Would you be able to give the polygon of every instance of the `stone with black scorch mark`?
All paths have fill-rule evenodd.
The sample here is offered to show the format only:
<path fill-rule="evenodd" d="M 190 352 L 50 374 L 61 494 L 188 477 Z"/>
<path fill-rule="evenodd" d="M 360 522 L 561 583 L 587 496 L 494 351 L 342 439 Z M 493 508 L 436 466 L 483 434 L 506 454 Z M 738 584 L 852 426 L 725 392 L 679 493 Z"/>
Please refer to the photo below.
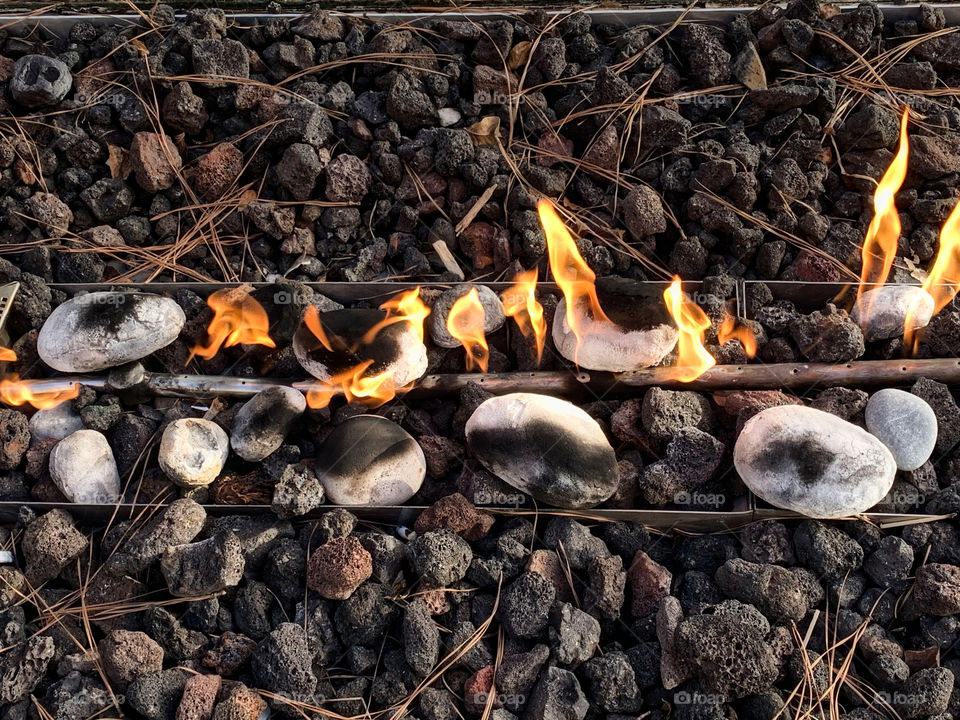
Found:
<path fill-rule="evenodd" d="M 343 505 L 398 505 L 407 501 L 419 490 L 426 472 L 426 461 L 422 450 L 415 440 L 397 424 L 381 416 L 361 415 L 349 419 L 338 426 L 325 440 L 318 450 L 316 470 L 327 496 L 333 503 Z"/>
<path fill-rule="evenodd" d="M 539 501 L 565 508 L 592 507 L 609 498 L 617 489 L 619 474 L 616 456 L 600 425 L 586 413 L 569 402 L 548 396 L 529 393 L 514 393 L 491 398 L 480 405 L 466 423 L 466 436 L 472 452 L 489 470 L 516 488 L 531 495 Z"/>
<path fill-rule="evenodd" d="M 185 322 L 185 316 L 181 308 L 171 299 L 156 295 L 144 293 L 93 292 L 77 296 L 58 306 L 49 316 L 41 329 L 37 339 L 37 351 L 44 362 L 51 367 L 62 372 L 93 372 L 141 359 L 170 344 L 176 339 Z"/>
<path fill-rule="evenodd" d="M 734 463 L 742 479 L 753 492 L 771 504 L 813 517 L 835 518 L 858 514 L 877 504 L 890 490 L 896 475 L 896 463 L 892 454 L 878 439 L 864 430 L 831 414 L 803 406 L 787 405 L 765 409 L 747 421 L 735 445 Z"/>

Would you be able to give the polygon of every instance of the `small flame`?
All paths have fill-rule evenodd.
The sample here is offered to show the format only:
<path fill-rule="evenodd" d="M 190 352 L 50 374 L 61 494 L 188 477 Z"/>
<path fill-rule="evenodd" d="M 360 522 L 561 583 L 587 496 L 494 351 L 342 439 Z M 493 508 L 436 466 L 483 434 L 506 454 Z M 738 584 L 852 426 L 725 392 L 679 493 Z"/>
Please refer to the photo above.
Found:
<path fill-rule="evenodd" d="M 420 288 L 418 287 L 400 294 L 378 306 L 387 313 L 387 317 L 368 331 L 363 338 L 363 343 L 369 344 L 373 339 L 383 328 L 395 323 L 407 321 L 422 343 L 424 336 L 424 321 L 431 311 L 419 297 Z"/>
<path fill-rule="evenodd" d="M 207 359 L 213 358 L 222 347 L 229 347 L 241 344 L 255 344 L 273 348 L 277 346 L 268 334 L 269 320 L 265 309 L 248 293 L 238 289 L 231 288 L 216 291 L 207 298 L 207 305 L 213 309 L 215 314 L 208 327 L 208 343 L 204 345 L 195 345 L 191 350 L 191 355 L 187 362 L 195 355 Z"/>
<path fill-rule="evenodd" d="M 757 341 L 754 333 L 750 328 L 745 325 L 737 325 L 736 318 L 727 311 L 717 334 L 718 342 L 722 346 L 733 340 L 739 340 L 749 358 L 755 357 L 757 350 Z"/>
<path fill-rule="evenodd" d="M 348 403 L 358 402 L 373 407 L 379 407 L 396 396 L 396 390 L 391 373 L 387 371 L 366 378 L 364 374 L 374 361 L 368 360 L 345 371 L 335 375 L 321 385 L 312 387 L 306 394 L 307 405 L 311 408 L 318 409 L 329 405 L 333 397 L 339 392 L 343 394 Z"/>
<path fill-rule="evenodd" d="M 20 381 L 18 375 L 14 374 L 0 381 L 0 401 L 8 405 L 17 406 L 28 404 L 39 410 L 52 408 L 63 402 L 77 397 L 79 393 L 79 384 L 74 383 L 63 389 L 54 390 L 34 389 L 34 384 L 30 381 Z"/>
<path fill-rule="evenodd" d="M 933 316 L 939 313 L 953 298 L 960 289 L 960 202 L 957 202 L 941 229 L 939 236 L 939 247 L 936 259 L 922 287 L 934 300 Z M 904 344 L 908 355 L 916 352 L 918 339 L 913 318 L 914 308 L 910 307 L 907 313 L 904 325 Z"/>
<path fill-rule="evenodd" d="M 514 318 L 522 334 L 526 337 L 534 336 L 537 350 L 537 362 L 540 363 L 545 344 L 546 330 L 543 306 L 536 300 L 537 268 L 519 273 L 514 280 L 515 284 L 500 296 L 506 315 Z"/>
<path fill-rule="evenodd" d="M 461 343 L 466 351 L 466 367 L 469 372 L 478 366 L 482 373 L 488 369 L 489 353 L 484 331 L 485 312 L 479 298 L 478 290 L 474 287 L 466 294 L 457 299 L 451 307 L 447 318 L 446 327 L 449 333 Z"/>
<path fill-rule="evenodd" d="M 0 346 L 0 362 L 12 362 L 17 360 L 17 356 L 15 352 L 11 349 Z"/>
<path fill-rule="evenodd" d="M 895 197 L 906 177 L 908 163 L 909 149 L 907 130 L 909 112 L 905 107 L 901 120 L 899 145 L 896 155 L 879 182 L 874 195 L 874 215 L 868 228 L 862 247 L 862 263 L 861 282 L 858 292 L 858 301 L 863 292 L 884 284 L 890 272 L 897 250 L 901 229 L 901 225 L 895 204 Z"/>
<path fill-rule="evenodd" d="M 704 331 L 711 327 L 711 322 L 702 309 L 685 296 L 682 290 L 681 279 L 675 275 L 670 285 L 664 292 L 665 303 L 679 331 L 679 336 L 677 346 L 678 354 L 674 377 L 681 382 L 691 382 L 715 365 L 716 361 L 706 349 L 703 343 Z"/>
<path fill-rule="evenodd" d="M 579 310 L 585 302 L 588 306 L 590 315 L 595 322 L 610 322 L 600 305 L 595 286 L 595 274 L 589 267 L 580 254 L 573 238 L 549 200 L 541 199 L 538 203 L 538 215 L 547 240 L 549 263 L 554 278 L 564 295 L 566 306 L 565 313 L 567 324 L 575 336 L 578 348 L 583 342 Z"/>

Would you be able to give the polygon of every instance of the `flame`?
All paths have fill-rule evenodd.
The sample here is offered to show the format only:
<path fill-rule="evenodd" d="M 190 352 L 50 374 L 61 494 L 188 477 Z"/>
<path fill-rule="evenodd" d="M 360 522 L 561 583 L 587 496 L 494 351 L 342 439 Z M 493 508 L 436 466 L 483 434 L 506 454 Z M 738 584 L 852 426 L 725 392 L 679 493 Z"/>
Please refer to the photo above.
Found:
<path fill-rule="evenodd" d="M 595 286 L 595 274 L 589 267 L 580 254 L 573 238 L 549 200 L 541 199 L 538 203 L 538 213 L 547 241 L 549 264 L 555 280 L 563 293 L 566 305 L 565 315 L 567 323 L 577 340 L 578 348 L 582 342 L 582 331 L 578 309 L 586 302 L 589 307 L 589 314 L 595 322 L 610 322 L 600 305 Z"/>
<path fill-rule="evenodd" d="M 757 341 L 755 335 L 751 329 L 744 325 L 737 326 L 735 317 L 727 311 L 717 334 L 718 341 L 720 345 L 724 345 L 733 340 L 739 340 L 749 358 L 755 357 L 757 350 Z"/>
<path fill-rule="evenodd" d="M 686 297 L 682 290 L 681 279 L 675 275 L 670 285 L 664 292 L 665 303 L 679 331 L 677 360 L 674 377 L 681 382 L 691 382 L 715 365 L 716 361 L 703 346 L 703 333 L 711 326 L 711 322 L 702 309 Z"/>
<path fill-rule="evenodd" d="M 374 407 L 382 405 L 396 396 L 396 390 L 391 373 L 387 371 L 365 378 L 364 374 L 374 361 L 367 360 L 341 373 L 335 375 L 319 386 L 315 385 L 306 394 L 307 405 L 311 408 L 318 409 L 328 406 L 338 391 L 343 394 L 348 403 L 357 402 Z"/>
<path fill-rule="evenodd" d="M 478 290 L 474 287 L 466 294 L 457 299 L 451 307 L 447 318 L 446 327 L 449 333 L 461 343 L 466 351 L 466 367 L 469 372 L 476 366 L 484 373 L 488 369 L 489 353 L 484 331 L 485 312 L 479 298 Z"/>
<path fill-rule="evenodd" d="M 513 317 L 523 335 L 527 337 L 534 336 L 537 352 L 537 362 L 540 363 L 545 344 L 546 328 L 543 306 L 536 300 L 537 268 L 519 273 L 514 279 L 515 284 L 500 296 L 506 316 Z"/>
<path fill-rule="evenodd" d="M 39 410 L 52 408 L 63 402 L 77 397 L 79 393 L 79 384 L 75 383 L 64 389 L 52 390 L 34 389 L 32 381 L 20 381 L 18 375 L 12 374 L 8 378 L 0 380 L 0 401 L 8 405 L 17 406 L 28 404 Z"/>
<path fill-rule="evenodd" d="M 12 362 L 17 360 L 17 356 L 15 352 L 11 349 L 0 346 L 0 362 Z"/>
<path fill-rule="evenodd" d="M 383 328 L 395 323 L 406 321 L 422 343 L 424 336 L 424 321 L 431 311 L 419 297 L 420 288 L 418 287 L 400 294 L 378 306 L 387 313 L 387 317 L 368 331 L 364 336 L 362 342 L 368 345 Z"/>
<path fill-rule="evenodd" d="M 200 344 L 193 346 L 189 360 L 195 355 L 208 359 L 213 358 L 222 347 L 229 347 L 241 344 L 257 344 L 272 348 L 277 347 L 268 334 L 269 320 L 263 307 L 247 293 L 235 288 L 216 291 L 207 298 L 207 305 L 213 309 L 215 314 L 208 327 L 208 342 L 205 346 Z"/>
<path fill-rule="evenodd" d="M 896 155 L 879 182 L 874 195 L 874 215 L 868 228 L 862 247 L 862 262 L 861 283 L 858 290 L 858 301 L 863 292 L 885 283 L 891 269 L 896 253 L 901 229 L 901 225 L 895 204 L 895 197 L 906 177 L 909 151 L 907 132 L 909 113 L 905 107 L 901 120 L 899 145 Z"/>

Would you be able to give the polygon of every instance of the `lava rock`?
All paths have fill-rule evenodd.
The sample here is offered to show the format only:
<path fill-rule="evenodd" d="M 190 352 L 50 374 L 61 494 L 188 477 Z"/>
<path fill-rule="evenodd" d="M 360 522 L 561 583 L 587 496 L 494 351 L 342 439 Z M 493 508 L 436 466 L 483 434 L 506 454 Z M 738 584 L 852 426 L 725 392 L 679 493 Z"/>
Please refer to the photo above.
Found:
<path fill-rule="evenodd" d="M 904 720 L 911 720 L 918 717 L 937 716 L 947 712 L 955 682 L 954 672 L 946 667 L 923 668 L 909 677 L 894 695 L 893 707 L 898 716 Z"/>
<path fill-rule="evenodd" d="M 491 471 L 517 489 L 530 494 L 539 501 L 566 508 L 591 507 L 609 498 L 618 488 L 619 472 L 616 457 L 599 424 L 583 411 L 566 401 L 532 393 L 513 393 L 488 399 L 477 408 L 466 423 L 467 441 L 475 457 Z"/>
<path fill-rule="evenodd" d="M 317 685 L 317 679 L 312 670 L 312 656 L 303 626 L 288 622 L 281 624 L 266 637 L 258 646 L 252 657 L 251 666 L 252 675 L 258 687 L 296 702 L 312 703 Z M 279 700 L 280 707 L 285 706 Z"/>
<path fill-rule="evenodd" d="M 359 204 L 367 193 L 372 181 L 368 165 L 354 155 L 342 154 L 334 158 L 325 168 L 326 186 L 325 194 L 329 201 L 355 204 Z"/>
<path fill-rule="evenodd" d="M 542 540 L 544 545 L 551 550 L 562 552 L 571 569 L 578 571 L 586 570 L 593 560 L 610 556 L 610 552 L 603 540 L 593 535 L 586 526 L 569 517 L 559 516 L 550 519 L 544 531 Z"/>
<path fill-rule="evenodd" d="M 403 504 L 419 490 L 426 472 L 426 461 L 422 450 L 415 440 L 398 425 L 383 417 L 371 415 L 361 415 L 349 419 L 339 425 L 324 441 L 317 453 L 317 474 L 328 497 L 334 504 L 377 506 Z"/>
<path fill-rule="evenodd" d="M 547 720 L 584 720 L 590 706 L 575 675 L 569 671 L 551 665 L 540 677 L 529 698 L 526 710 L 529 717 Z"/>
<path fill-rule="evenodd" d="M 716 423 L 714 413 L 708 399 L 696 392 L 664 390 L 658 387 L 652 387 L 645 393 L 641 410 L 641 417 L 644 429 L 655 439 L 662 442 L 668 442 L 685 427 L 694 427 L 706 433 L 712 432 Z"/>
<path fill-rule="evenodd" d="M 216 76 L 205 80 L 205 84 L 212 88 L 225 87 L 231 82 L 250 77 L 250 58 L 246 47 L 240 42 L 230 39 L 200 39 L 192 41 L 190 46 L 194 71 L 199 75 Z"/>
<path fill-rule="evenodd" d="M 136 712 L 148 720 L 168 720 L 174 716 L 179 705 L 187 678 L 187 672 L 173 668 L 159 672 L 141 675 L 130 683 L 125 696 L 128 705 Z"/>
<path fill-rule="evenodd" d="M 42 55 L 24 55 L 15 62 L 9 81 L 9 89 L 15 101 L 28 108 L 41 108 L 54 106 L 64 99 L 72 87 L 73 77 L 67 65 L 59 59 Z"/>
<path fill-rule="evenodd" d="M 813 517 L 834 518 L 858 514 L 878 503 L 889 491 L 896 476 L 896 462 L 888 449 L 876 438 L 860 428 L 825 412 L 797 405 L 787 405 L 765 409 L 746 422 L 734 447 L 734 464 L 742 479 L 755 494 L 774 505 Z"/>
<path fill-rule="evenodd" d="M 37 586 L 55 577 L 69 564 L 88 548 L 90 540 L 74 526 L 72 517 L 63 510 L 54 509 L 41 516 L 29 524 L 24 534 L 22 545 L 25 562 L 25 574 L 31 585 Z"/>
<path fill-rule="evenodd" d="M 866 406 L 865 417 L 867 429 L 881 441 L 891 452 L 900 470 L 914 470 L 922 466 L 930 457 L 935 447 L 938 433 L 937 419 L 933 410 L 927 402 L 913 394 L 893 388 L 887 388 L 874 393 Z"/>
<path fill-rule="evenodd" d="M 667 223 L 661 199 L 653 189 L 646 185 L 636 185 L 624 199 L 624 219 L 627 228 L 635 240 L 639 242 L 652 235 L 665 232 L 667 228 Z"/>
<path fill-rule="evenodd" d="M 911 393 L 925 400 L 932 408 L 937 418 L 938 430 L 935 452 L 945 454 L 952 450 L 960 441 L 960 410 L 948 386 L 926 378 L 919 378 L 911 389 Z"/>
<path fill-rule="evenodd" d="M 156 193 L 172 187 L 177 180 L 182 163 L 178 150 L 172 139 L 168 135 L 149 132 L 139 132 L 134 135 L 128 156 L 128 161 L 138 185 L 149 193 Z"/>
<path fill-rule="evenodd" d="M 373 564 L 371 555 L 354 536 L 334 538 L 320 546 L 310 558 L 307 568 L 307 585 L 311 590 L 328 599 L 344 600 L 350 597 L 357 588 L 373 575 Z"/>
<path fill-rule="evenodd" d="M 306 400 L 302 392 L 286 386 L 275 386 L 261 391 L 242 406 L 235 416 L 230 436 L 230 444 L 235 453 L 249 462 L 261 461 L 281 446 L 288 432 L 306 409 Z"/>
<path fill-rule="evenodd" d="M 185 322 L 185 315 L 179 305 L 171 299 L 146 293 L 93 292 L 76 296 L 58 306 L 44 323 L 37 338 L 37 352 L 47 365 L 62 372 L 92 372 L 117 366 L 143 358 L 168 345 L 176 339 Z"/>
<path fill-rule="evenodd" d="M 881 539 L 877 547 L 865 560 L 863 569 L 880 588 L 893 588 L 904 582 L 911 573 L 915 557 L 913 548 L 901 538 L 891 535 Z"/>
<path fill-rule="evenodd" d="M 180 498 L 163 507 L 140 528 L 130 534 L 115 550 L 105 565 L 108 570 L 117 574 L 134 574 L 145 568 L 159 558 L 168 547 L 188 544 L 200 533 L 206 520 L 206 513 L 203 507 L 191 498 Z"/>
<path fill-rule="evenodd" d="M 122 691 L 132 680 L 141 675 L 161 672 L 163 668 L 163 648 L 145 633 L 122 630 L 114 630 L 98 643 L 98 649 L 107 677 Z"/>
<path fill-rule="evenodd" d="M 0 470 L 11 470 L 19 466 L 30 445 L 31 437 L 30 424 L 25 415 L 17 410 L 2 408 L 0 412 Z"/>
<path fill-rule="evenodd" d="M 285 518 L 302 516 L 322 505 L 325 500 L 324 488 L 312 467 L 304 463 L 286 465 L 274 489 L 271 508 L 278 517 Z"/>
<path fill-rule="evenodd" d="M 217 424 L 209 420 L 193 418 L 181 418 L 170 423 L 165 429 L 161 438 L 158 461 L 162 470 L 176 484 L 187 489 L 206 486 L 213 482 L 219 475 L 228 457 L 230 441 L 225 431 Z"/>
<path fill-rule="evenodd" d="M 790 570 L 774 565 L 753 563 L 740 559 L 730 559 L 719 568 L 715 575 L 716 584 L 726 596 L 755 606 L 772 621 L 789 621 L 798 622 L 803 619 L 808 609 L 806 595 L 798 579 Z"/>
<path fill-rule="evenodd" d="M 631 589 L 632 600 L 631 611 L 635 617 L 641 617 L 656 611 L 660 605 L 661 599 L 669 594 L 672 581 L 672 573 L 665 567 L 656 562 L 645 551 L 638 551 L 632 561 L 627 576 Z"/>
<path fill-rule="evenodd" d="M 54 641 L 49 635 L 35 635 L 29 639 L 17 645 L 8 652 L 0 656 L 0 677 L 4 678 L 4 682 L 0 684 L 0 704 L 7 706 L 22 702 L 31 695 L 43 679 L 50 662 L 54 659 L 56 652 Z"/>
<path fill-rule="evenodd" d="M 57 443 L 50 452 L 49 465 L 50 476 L 67 499 L 74 503 L 93 504 L 113 504 L 119 499 L 121 490 L 118 469 L 111 447 L 106 437 L 97 431 L 84 429 L 73 433 Z"/>
<path fill-rule="evenodd" d="M 794 535 L 794 544 L 798 560 L 828 582 L 838 582 L 861 567 L 863 563 L 864 553 L 862 546 L 849 536 L 838 529 L 816 521 L 806 521 L 799 526 Z"/>
<path fill-rule="evenodd" d="M 832 305 L 828 305 L 826 312 L 816 311 L 808 315 L 801 316 L 792 321 L 789 328 L 791 336 L 807 359 L 816 362 L 841 362 L 856 359 L 865 353 L 864 337 L 860 328 L 845 311 L 838 310 Z"/>
<path fill-rule="evenodd" d="M 440 529 L 449 529 L 470 542 L 479 540 L 486 536 L 494 522 L 493 516 L 480 511 L 460 493 L 454 493 L 439 500 L 420 514 L 414 525 L 414 530 L 419 533 Z"/>
<path fill-rule="evenodd" d="M 939 616 L 949 616 L 960 612 L 960 567 L 942 563 L 929 563 L 921 566 L 917 569 L 911 602 L 920 611 L 929 614 Z"/>
<path fill-rule="evenodd" d="M 556 596 L 556 592 L 552 583 L 538 573 L 525 572 L 507 586 L 503 593 L 497 612 L 497 616 L 506 632 L 514 638 L 539 638 L 548 626 L 550 612 Z"/>
<path fill-rule="evenodd" d="M 449 586 L 463 579 L 466 574 L 474 554 L 469 544 L 454 533 L 444 529 L 424 533 L 415 537 L 408 545 L 408 556 L 413 569 L 423 582 L 432 587 L 444 587 Z"/>
<path fill-rule="evenodd" d="M 197 674 L 188 678 L 185 685 L 183 694 L 174 720 L 208 720 L 212 716 L 217 697 L 222 683 L 220 675 L 205 675 Z"/>
<path fill-rule="evenodd" d="M 237 585 L 243 576 L 244 560 L 241 542 L 234 532 L 228 531 L 196 543 L 168 547 L 161 556 L 161 569 L 171 594 L 180 597 L 195 597 L 217 593 Z"/>
<path fill-rule="evenodd" d="M 52 193 L 38 192 L 31 196 L 26 202 L 26 207 L 30 217 L 36 221 L 50 237 L 58 238 L 65 235 L 74 219 L 73 213 L 67 204 Z M 57 278 L 62 280 L 67 278 Z"/>
<path fill-rule="evenodd" d="M 439 660 L 440 644 L 440 636 L 439 629 L 432 619 L 430 611 L 425 601 L 420 597 L 410 602 L 405 609 L 402 624 L 402 634 L 405 658 L 408 664 L 419 677 L 426 677 L 433 669 Z"/>
<path fill-rule="evenodd" d="M 583 667 L 583 673 L 590 685 L 590 697 L 598 707 L 608 712 L 635 713 L 640 711 L 642 703 L 633 668 L 625 652 L 611 651 L 590 660 Z"/>

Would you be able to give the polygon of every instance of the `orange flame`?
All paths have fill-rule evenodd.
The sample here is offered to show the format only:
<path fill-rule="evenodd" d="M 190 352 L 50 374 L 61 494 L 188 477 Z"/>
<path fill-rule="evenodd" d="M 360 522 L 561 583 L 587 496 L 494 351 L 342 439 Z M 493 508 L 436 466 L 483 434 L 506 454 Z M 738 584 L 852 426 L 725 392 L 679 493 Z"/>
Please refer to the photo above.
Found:
<path fill-rule="evenodd" d="M 896 253 L 901 229 L 901 225 L 895 204 L 895 197 L 906 177 L 909 151 L 907 131 L 909 112 L 905 107 L 901 120 L 899 145 L 896 155 L 879 182 L 874 195 L 874 215 L 868 228 L 862 247 L 862 263 L 861 282 L 858 292 L 858 301 L 863 292 L 884 284 L 890 272 Z"/>
<path fill-rule="evenodd" d="M 31 381 L 20 381 L 18 375 L 14 374 L 8 378 L 0 380 L 0 401 L 7 405 L 18 406 L 25 404 L 29 404 L 37 409 L 48 409 L 56 406 L 63 402 L 77 397 L 79 393 L 79 384 L 70 384 L 67 388 L 55 390 L 35 389 Z"/>
<path fill-rule="evenodd" d="M 383 328 L 395 323 L 406 321 L 422 342 L 424 337 L 424 321 L 431 311 L 419 297 L 420 288 L 418 287 L 400 294 L 381 304 L 380 309 L 386 311 L 387 317 L 368 331 L 363 338 L 363 343 L 368 344 Z"/>
<path fill-rule="evenodd" d="M 364 374 L 374 361 L 368 360 L 330 378 L 321 385 L 312 387 L 306 394 L 307 405 L 311 408 L 318 409 L 329 405 L 333 397 L 339 392 L 343 394 L 348 403 L 358 402 L 373 407 L 378 407 L 395 397 L 396 391 L 391 373 L 387 371 L 365 378 Z"/>
<path fill-rule="evenodd" d="M 682 290 L 681 279 L 675 275 L 670 285 L 664 292 L 665 303 L 679 331 L 679 336 L 677 346 L 678 354 L 674 377 L 681 382 L 691 382 L 716 364 L 716 360 L 712 357 L 703 344 L 704 331 L 711 327 L 711 322 L 702 309 L 686 297 Z"/>
<path fill-rule="evenodd" d="M 386 311 L 386 317 L 368 330 L 359 342 L 349 345 L 339 336 L 329 337 L 323 328 L 318 309 L 314 306 L 308 306 L 303 318 L 304 323 L 327 351 L 348 354 L 358 353 L 364 345 L 371 343 L 383 328 L 399 322 L 407 322 L 422 342 L 424 335 L 424 321 L 431 311 L 419 297 L 420 287 L 404 292 L 380 305 L 380 309 Z M 374 360 L 366 360 L 315 385 L 306 393 L 307 406 L 316 409 L 328 406 L 335 395 L 342 394 L 349 404 L 355 402 L 374 407 L 382 405 L 395 397 L 397 390 L 391 372 L 386 371 L 370 376 L 364 375 L 373 364 Z"/>
<path fill-rule="evenodd" d="M 922 287 L 934 300 L 933 316 L 939 313 L 953 298 L 960 289 L 960 202 L 957 202 L 941 229 L 939 236 L 939 247 L 936 259 Z M 904 325 L 904 345 L 908 355 L 916 352 L 918 339 L 913 318 L 915 309 L 911 306 L 907 313 Z"/>
<path fill-rule="evenodd" d="M 757 341 L 754 332 L 748 327 L 744 325 L 737 325 L 735 317 L 727 311 L 717 334 L 718 341 L 720 345 L 724 345 L 733 340 L 739 340 L 749 358 L 755 357 L 757 350 Z"/>
<path fill-rule="evenodd" d="M 481 372 L 486 372 L 489 360 L 489 351 L 484 332 L 485 312 L 479 298 L 478 290 L 474 287 L 466 294 L 457 299 L 451 307 L 447 318 L 446 325 L 448 332 L 462 344 L 466 351 L 466 367 L 469 372 L 478 366 Z"/>
<path fill-rule="evenodd" d="M 207 298 L 207 305 L 213 309 L 215 314 L 208 327 L 208 341 L 206 345 L 197 344 L 191 350 L 191 355 L 187 362 L 195 355 L 208 359 L 213 358 L 222 347 L 229 347 L 241 344 L 257 344 L 272 348 L 277 347 L 268 334 L 269 320 L 263 307 L 247 293 L 239 289 L 230 288 L 216 291 Z"/>
<path fill-rule="evenodd" d="M 580 254 L 573 238 L 549 200 L 541 199 L 538 203 L 538 213 L 547 241 L 549 264 L 554 278 L 564 295 L 566 306 L 565 314 L 567 323 L 577 340 L 578 348 L 582 341 L 580 315 L 577 310 L 586 302 L 590 315 L 595 322 L 610 322 L 600 305 L 595 286 L 595 274 L 589 267 Z"/>
<path fill-rule="evenodd" d="M 15 352 L 11 349 L 0 346 L 0 362 L 12 362 L 17 360 L 17 356 Z"/>
<path fill-rule="evenodd" d="M 513 317 L 523 335 L 527 337 L 534 336 L 537 352 L 537 362 L 540 363 L 545 344 L 546 330 L 543 306 L 536 300 L 537 268 L 520 273 L 514 278 L 515 284 L 500 296 L 506 316 Z"/>

